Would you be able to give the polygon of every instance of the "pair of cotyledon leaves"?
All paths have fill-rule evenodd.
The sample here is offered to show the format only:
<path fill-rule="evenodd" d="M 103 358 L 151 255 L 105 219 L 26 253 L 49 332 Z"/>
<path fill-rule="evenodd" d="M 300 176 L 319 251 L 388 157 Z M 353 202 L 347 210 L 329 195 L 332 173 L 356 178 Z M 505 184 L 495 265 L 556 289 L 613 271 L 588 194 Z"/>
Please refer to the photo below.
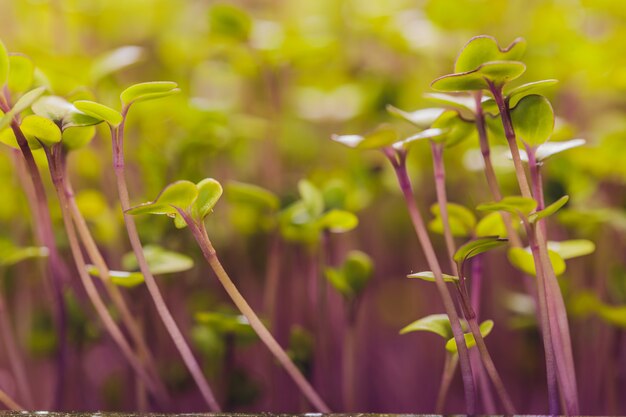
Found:
<path fill-rule="evenodd" d="M 325 274 L 327 279 L 336 290 L 343 296 L 348 299 L 360 295 L 373 275 L 373 263 L 370 257 L 366 254 L 360 251 L 350 251 L 347 255 L 343 264 L 337 268 L 325 268 Z"/>
<path fill-rule="evenodd" d="M 31 147 L 36 148 L 43 146 L 49 147 L 62 141 L 68 149 L 75 149 L 84 145 L 93 137 L 94 131 L 69 129 L 75 127 L 88 127 L 104 122 L 117 127 L 123 120 L 121 113 L 107 106 L 93 101 L 81 100 L 70 103 L 62 97 L 54 96 L 42 96 L 47 88 L 39 87 L 26 93 L 16 102 L 11 111 L 4 115 L 0 123 L 0 128 L 6 127 L 14 117 L 30 107 L 34 114 L 25 116 L 21 123 L 21 128 Z M 176 83 L 167 81 L 139 83 L 131 86 L 122 92 L 120 98 L 125 108 L 136 102 L 145 101 L 165 97 L 179 92 Z"/>
<path fill-rule="evenodd" d="M 433 314 L 417 320 L 403 328 L 399 334 L 404 334 L 419 331 L 424 331 L 434 333 L 440 336 L 446 340 L 445 349 L 452 354 L 456 354 L 458 350 L 449 319 L 446 314 Z M 479 325 L 480 333 L 483 338 L 489 335 L 493 329 L 495 323 L 491 320 L 486 320 Z M 465 342 L 468 349 L 476 346 L 476 341 L 472 333 L 464 333 Z M 467 328 L 467 324 L 463 320 L 462 324 L 464 328 Z"/>
<path fill-rule="evenodd" d="M 487 36 L 478 36 L 471 39 L 461 51 L 456 60 L 453 74 L 444 75 L 433 81 L 431 85 L 433 89 L 443 92 L 461 92 L 488 89 L 492 86 L 500 87 L 522 75 L 526 67 L 520 60 L 526 49 L 526 42 L 519 37 L 506 48 L 501 48 L 493 37 Z M 553 80 L 544 80 L 522 85 L 514 89 L 508 93 L 507 104 L 511 109 L 511 117 L 515 130 L 521 139 L 530 146 L 537 146 L 548 140 L 552 133 L 554 126 L 554 116 L 552 108 L 548 100 L 535 93 L 557 82 Z M 463 102 L 463 107 L 471 109 L 467 104 Z"/>
<path fill-rule="evenodd" d="M 322 231 L 328 231 L 332 233 L 342 233 L 350 231 L 358 226 L 358 217 L 350 211 L 337 208 L 328 209 L 322 190 L 308 180 L 303 179 L 298 182 L 299 199 L 289 205 L 280 212 L 278 218 L 280 231 L 283 237 L 288 240 L 313 244 L 317 243 Z"/>
<path fill-rule="evenodd" d="M 379 149 L 387 147 L 391 147 L 397 150 L 406 150 L 419 141 L 428 140 L 440 143 L 447 147 L 455 145 L 469 136 L 473 130 L 473 124 L 467 122 L 458 117 L 457 111 L 438 108 L 423 109 L 413 112 L 407 112 L 389 105 L 388 110 L 391 114 L 404 120 L 421 129 L 418 133 L 402 139 L 396 129 L 389 125 L 382 125 L 370 133 L 363 135 L 333 135 L 332 139 L 337 142 L 356 149 Z"/>
<path fill-rule="evenodd" d="M 211 211 L 221 196 L 223 191 L 222 187 L 218 181 L 212 178 L 206 178 L 196 184 L 190 181 L 184 180 L 177 181 L 164 188 L 154 201 L 145 203 L 127 210 L 127 213 L 135 215 L 144 214 L 150 214 L 165 215 L 174 218 L 175 224 L 178 228 L 182 228 L 186 226 L 185 220 L 181 215 L 181 211 L 185 213 L 195 222 L 201 222 Z"/>

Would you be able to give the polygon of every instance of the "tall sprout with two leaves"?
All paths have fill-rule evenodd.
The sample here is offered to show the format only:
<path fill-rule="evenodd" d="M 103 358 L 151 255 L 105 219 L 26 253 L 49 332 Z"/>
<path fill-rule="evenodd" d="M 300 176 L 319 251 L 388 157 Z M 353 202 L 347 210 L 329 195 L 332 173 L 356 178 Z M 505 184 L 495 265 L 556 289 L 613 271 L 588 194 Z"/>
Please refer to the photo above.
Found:
<path fill-rule="evenodd" d="M 219 182 L 211 178 L 207 178 L 196 184 L 184 180 L 175 182 L 166 187 L 155 200 L 129 209 L 126 213 L 131 215 L 148 214 L 166 215 L 173 218 L 175 225 L 179 228 L 188 227 L 209 265 L 233 302 L 239 310 L 246 318 L 261 340 L 287 372 L 310 403 L 321 412 L 329 412 L 328 407 L 265 326 L 237 288 L 223 267 L 208 235 L 204 220 L 210 213 L 222 194 L 222 188 Z"/>

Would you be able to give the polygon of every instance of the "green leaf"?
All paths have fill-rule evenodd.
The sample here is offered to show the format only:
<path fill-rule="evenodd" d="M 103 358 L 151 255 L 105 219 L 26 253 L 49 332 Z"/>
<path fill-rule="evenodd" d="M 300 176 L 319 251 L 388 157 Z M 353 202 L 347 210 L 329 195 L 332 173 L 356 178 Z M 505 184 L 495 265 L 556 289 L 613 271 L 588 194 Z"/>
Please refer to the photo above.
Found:
<path fill-rule="evenodd" d="M 491 332 L 494 326 L 494 322 L 491 320 L 486 320 L 480 324 L 479 329 L 481 334 L 483 338 L 487 337 Z M 446 344 L 446 350 L 451 353 L 457 353 L 458 351 L 457 345 L 454 337 L 451 337 Z M 472 333 L 465 333 L 464 336 L 466 345 L 468 349 L 476 346 L 476 341 Z"/>
<path fill-rule="evenodd" d="M 450 226 L 452 230 L 452 234 L 459 237 L 468 236 L 472 233 L 476 224 L 476 219 L 474 215 L 470 210 L 463 206 L 455 203 L 447 203 L 447 209 Z M 440 233 L 443 233 L 443 227 L 440 209 L 438 204 L 433 204 L 430 209 L 432 214 L 436 216 L 435 221 L 437 222 L 431 222 L 429 226 L 435 227 L 433 231 Z"/>
<path fill-rule="evenodd" d="M 10 65 L 8 52 L 4 44 L 0 40 L 0 89 L 4 86 L 8 78 Z"/>
<path fill-rule="evenodd" d="M 140 272 L 132 272 L 113 270 L 109 270 L 109 277 L 112 283 L 118 286 L 124 287 L 131 288 L 138 286 L 144 283 L 144 275 Z M 93 265 L 87 265 L 87 272 L 92 276 L 100 277 L 99 271 L 97 267 Z"/>
<path fill-rule="evenodd" d="M 399 150 L 403 149 L 407 149 L 416 142 L 428 139 L 429 140 L 436 140 L 440 138 L 444 137 L 447 132 L 446 130 L 435 128 L 431 129 L 428 129 L 393 144 L 393 148 Z"/>
<path fill-rule="evenodd" d="M 26 93 L 19 98 L 10 112 L 14 115 L 16 115 L 27 109 L 32 106 L 46 90 L 46 87 L 38 87 Z"/>
<path fill-rule="evenodd" d="M 440 93 L 428 93 L 424 95 L 424 97 L 435 103 L 454 109 L 459 112 L 461 117 L 466 120 L 474 120 L 476 109 L 475 99 L 472 95 L 465 93 L 459 95 L 455 95 Z M 486 95 L 481 98 L 483 102 L 489 99 Z"/>
<path fill-rule="evenodd" d="M 448 220 L 450 230 L 453 236 L 458 237 L 467 237 L 471 235 L 471 230 L 468 230 L 467 226 L 460 220 L 458 218 L 450 217 Z M 437 216 L 427 224 L 430 231 L 437 234 L 444 235 L 444 227 L 442 218 L 439 216 Z"/>
<path fill-rule="evenodd" d="M 14 149 L 20 150 L 18 149 L 20 149 L 18 144 L 14 133 L 12 129 L 3 129 L 1 126 L 1 121 L 0 124 L 0 143 L 2 143 Z M 9 120 L 10 123 L 10 119 L 6 119 Z"/>
<path fill-rule="evenodd" d="M 474 91 L 478 90 L 489 89 L 488 80 L 496 85 L 503 85 L 519 77 L 524 73 L 526 68 L 523 63 L 514 61 L 494 61 L 483 64 L 475 70 L 466 72 L 445 75 L 434 80 L 430 85 L 434 90 L 444 92 L 453 92 Z"/>
<path fill-rule="evenodd" d="M 377 149 L 392 145 L 393 144 L 398 141 L 398 135 L 394 128 L 386 125 L 382 125 L 371 133 L 364 135 L 331 135 L 332 140 L 352 148 L 361 149 Z"/>
<path fill-rule="evenodd" d="M 406 121 L 422 129 L 427 129 L 438 119 L 445 110 L 440 108 L 431 108 L 423 109 L 411 112 L 407 112 L 391 105 L 387 105 L 386 108 L 389 113 Z"/>
<path fill-rule="evenodd" d="M 418 319 L 400 330 L 400 334 L 404 334 L 417 331 L 425 331 L 434 333 L 447 340 L 453 336 L 451 325 L 448 316 L 445 314 L 434 314 Z"/>
<path fill-rule="evenodd" d="M 506 245 L 508 240 L 497 236 L 492 236 L 488 237 L 484 237 L 475 239 L 465 244 L 458 249 L 455 254 L 454 257 L 455 262 L 460 263 L 464 262 L 468 259 L 490 250 L 502 246 Z"/>
<path fill-rule="evenodd" d="M 193 259 L 183 254 L 165 249 L 157 245 L 147 245 L 143 247 L 143 252 L 150 270 L 152 274 L 156 275 L 169 274 L 187 271 L 194 267 Z M 133 251 L 124 255 L 122 259 L 122 264 L 125 269 L 133 271 L 139 270 L 139 265 Z"/>
<path fill-rule="evenodd" d="M 64 147 L 69 150 L 74 150 L 79 149 L 87 145 L 94 137 L 96 133 L 96 129 L 95 126 L 84 126 L 80 127 L 70 127 L 63 130 L 62 135 L 62 142 Z"/>
<path fill-rule="evenodd" d="M 230 203 L 255 206 L 261 208 L 266 208 L 273 211 L 278 209 L 280 205 L 280 200 L 275 194 L 261 187 L 255 185 L 238 182 L 229 182 L 226 186 L 226 197 Z"/>
<path fill-rule="evenodd" d="M 557 253 L 565 260 L 588 255 L 594 252 L 596 248 L 594 242 L 584 239 L 575 239 L 571 240 L 567 240 L 558 242 L 554 241 L 549 241 L 548 244 L 549 249 Z"/>
<path fill-rule="evenodd" d="M 534 199 L 518 196 L 507 196 L 496 202 L 484 203 L 477 206 L 477 210 L 484 211 L 504 211 L 515 214 L 520 214 L 527 217 L 532 211 L 536 209 L 537 203 Z"/>
<path fill-rule="evenodd" d="M 48 147 L 60 142 L 62 138 L 61 132 L 57 125 L 52 121 L 43 117 L 35 115 L 28 115 L 23 119 L 20 127 L 32 147 L 37 148 L 41 147 L 40 143 Z"/>
<path fill-rule="evenodd" d="M 474 132 L 476 124 L 462 120 L 457 111 L 447 110 L 433 123 L 432 127 L 443 130 L 445 133 L 439 137 L 432 139 L 438 142 L 444 143 L 446 147 L 450 147 L 456 145 L 470 136 L 470 134 Z"/>
<path fill-rule="evenodd" d="M 549 205 L 543 209 L 537 212 L 533 213 L 528 216 L 529 223 L 534 223 L 543 218 L 550 216 L 555 213 L 566 204 L 570 200 L 568 195 L 562 197 L 553 203 Z"/>
<path fill-rule="evenodd" d="M 32 109 L 35 114 L 58 122 L 62 121 L 66 115 L 70 112 L 73 106 L 68 101 L 61 97 L 57 96 L 46 96 L 37 100 L 32 104 Z"/>
<path fill-rule="evenodd" d="M 520 139 L 527 144 L 533 146 L 537 146 L 542 144 L 548 140 L 552 134 L 554 127 L 554 113 L 551 104 L 545 97 L 538 95 L 529 95 L 522 98 L 511 111 L 511 118 L 515 132 Z"/>
<path fill-rule="evenodd" d="M 256 337 L 255 331 L 253 330 L 245 316 L 234 314 L 227 314 L 219 312 L 199 312 L 195 314 L 195 318 L 198 323 L 208 326 L 219 333 L 247 337 Z"/>
<path fill-rule="evenodd" d="M 179 92 L 176 82 L 164 81 L 157 81 L 155 82 L 146 82 L 132 85 L 123 91 L 120 96 L 123 105 L 126 106 L 136 102 L 150 100 L 168 96 Z"/>
<path fill-rule="evenodd" d="M 320 228 L 328 230 L 334 233 L 343 233 L 352 230 L 358 226 L 358 217 L 352 213 L 348 211 L 337 209 L 333 209 L 321 215 L 323 216 L 318 221 L 318 225 Z"/>
<path fill-rule="evenodd" d="M 479 237 L 493 236 L 508 237 L 507 231 L 501 213 L 497 212 L 493 212 L 488 214 L 484 217 L 478 221 L 475 231 L 476 236 Z"/>
<path fill-rule="evenodd" d="M 248 39 L 252 30 L 253 22 L 250 16 L 242 9 L 233 5 L 224 3 L 213 5 L 209 11 L 209 27 L 212 34 L 228 38 L 232 38 L 239 41 L 244 41 Z"/>
<path fill-rule="evenodd" d="M 510 109 L 511 108 L 515 107 L 520 100 L 524 97 L 529 95 L 536 94 L 542 92 L 546 89 L 558 83 L 558 80 L 554 79 L 548 79 L 524 84 L 514 88 L 510 90 L 506 93 L 507 97 L 506 99 L 509 104 Z"/>
<path fill-rule="evenodd" d="M 523 55 L 526 48 L 526 41 L 522 38 L 516 38 L 507 48 L 500 48 L 495 38 L 485 35 L 482 35 L 474 37 L 468 41 L 459 54 L 455 62 L 454 69 L 455 73 L 465 72 L 474 70 L 484 63 L 491 61 L 518 61 Z"/>
<path fill-rule="evenodd" d="M 49 253 L 47 247 L 18 247 L 8 240 L 0 238 L 0 266 L 7 267 L 28 259 L 36 258 L 47 257 Z"/>
<path fill-rule="evenodd" d="M 349 251 L 343 264 L 338 268 L 326 268 L 324 272 L 327 279 L 334 288 L 345 297 L 350 298 L 358 295 L 363 291 L 373 275 L 373 263 L 370 257 L 366 254 L 360 251 Z"/>
<path fill-rule="evenodd" d="M 212 210 L 220 198 L 223 192 L 221 184 L 216 180 L 212 178 L 207 178 L 197 183 L 197 197 L 193 206 L 193 216 L 198 219 L 204 219 Z"/>
<path fill-rule="evenodd" d="M 316 218 L 321 215 L 324 209 L 324 202 L 322 193 L 314 184 L 307 180 L 302 179 L 298 183 L 298 188 L 303 204 L 311 218 Z"/>
<path fill-rule="evenodd" d="M 185 210 L 195 201 L 198 195 L 198 187 L 193 182 L 182 180 L 173 183 L 164 188 L 154 201 L 145 203 L 130 209 L 126 212 L 133 215 L 146 214 L 164 214 L 172 216 L 176 216 L 179 214 L 175 207 Z"/>
<path fill-rule="evenodd" d="M 85 100 L 79 100 L 72 103 L 77 109 L 91 117 L 104 121 L 113 126 L 118 126 L 122 122 L 123 118 L 121 114 L 117 111 L 109 107 L 96 102 Z"/>
<path fill-rule="evenodd" d="M 352 288 L 350 286 L 346 277 L 341 268 L 331 268 L 329 267 L 324 269 L 324 274 L 329 283 L 342 295 L 345 297 L 349 297 L 353 296 Z"/>
<path fill-rule="evenodd" d="M 596 311 L 599 317 L 609 324 L 622 328 L 626 328 L 626 306 L 619 306 L 601 305 Z"/>
<path fill-rule="evenodd" d="M 93 63 L 90 70 L 90 77 L 93 83 L 106 76 L 139 62 L 143 56 L 143 48 L 136 46 L 124 46 L 105 53 L 97 58 Z"/>
<path fill-rule="evenodd" d="M 25 91 L 32 86 L 34 78 L 34 65 L 31 59 L 24 55 L 18 54 L 9 55 L 10 70 L 7 84 L 10 90 L 14 93 Z"/>
<path fill-rule="evenodd" d="M 425 281 L 432 282 L 436 281 L 433 271 L 421 271 L 423 272 L 414 273 L 407 275 L 407 278 L 416 278 L 421 279 Z M 442 274 L 444 282 L 452 283 L 460 281 L 457 276 Z"/>
<path fill-rule="evenodd" d="M 535 158 L 537 162 L 541 162 L 547 159 L 552 156 L 570 149 L 582 146 L 586 144 L 586 140 L 581 138 L 573 139 L 572 140 L 556 142 L 549 141 L 542 144 L 537 147 L 535 151 Z M 525 151 L 520 149 L 520 156 L 523 161 L 528 162 L 528 156 Z"/>
<path fill-rule="evenodd" d="M 358 295 L 363 291 L 373 275 L 374 267 L 372 260 L 366 253 L 360 251 L 354 250 L 348 253 L 342 267 L 343 273 L 349 285 L 352 290 L 353 294 Z"/>
<path fill-rule="evenodd" d="M 509 249 L 508 254 L 508 258 L 512 265 L 518 269 L 529 275 L 536 276 L 536 270 L 533 256 L 529 248 L 514 248 Z M 549 249 L 548 252 L 551 263 L 555 273 L 557 276 L 561 275 L 565 272 L 566 268 L 565 262 L 558 253 Z"/>

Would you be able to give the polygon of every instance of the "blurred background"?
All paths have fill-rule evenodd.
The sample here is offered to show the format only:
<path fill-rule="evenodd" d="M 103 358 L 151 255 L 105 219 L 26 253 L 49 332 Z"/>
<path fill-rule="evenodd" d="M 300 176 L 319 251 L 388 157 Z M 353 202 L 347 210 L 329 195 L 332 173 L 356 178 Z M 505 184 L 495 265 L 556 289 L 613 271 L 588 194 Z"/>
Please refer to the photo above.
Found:
<path fill-rule="evenodd" d="M 558 118 L 558 138 L 584 137 L 589 144 L 553 157 L 544 169 L 547 202 L 568 193 L 571 202 L 551 224 L 551 239 L 586 238 L 596 242 L 595 254 L 569 262 L 561 283 L 569 307 L 583 414 L 625 414 L 626 406 L 626 312 L 608 318 L 585 307 L 590 296 L 611 307 L 626 306 L 626 42 L 626 2 L 606 0 L 430 0 L 307 1 L 79 0 L 4 0 L 0 2 L 0 37 L 10 51 L 28 54 L 57 96 L 90 97 L 118 109 L 121 90 L 141 81 L 168 80 L 178 82 L 182 94 L 135 106 L 130 114 L 126 144 L 131 198 L 134 204 L 153 199 L 164 186 L 174 180 L 214 177 L 226 186 L 226 194 L 207 223 L 211 238 L 224 264 L 254 308 L 271 323 L 272 330 L 335 411 L 342 411 L 341 372 L 343 339 L 349 327 L 354 329 L 356 372 L 353 384 L 357 411 L 432 413 L 443 366 L 444 343 L 436 334 L 416 333 L 400 336 L 398 330 L 421 316 L 444 312 L 432 283 L 405 279 L 406 273 L 427 269 L 390 168 L 380 153 L 355 152 L 329 140 L 332 133 L 362 133 L 390 120 L 386 104 L 410 110 L 431 106 L 423 96 L 434 78 L 451 72 L 456 54 L 472 35 L 489 34 L 505 46 L 519 36 L 527 39 L 526 72 L 518 83 L 554 78 L 560 83 L 548 92 Z M 234 310 L 187 231 L 176 230 L 169 219 L 149 216 L 138 218 L 143 244 L 157 244 L 190 257 L 196 264 L 188 271 L 158 278 L 167 301 L 227 411 L 308 411 L 309 407 L 251 332 L 222 323 Z M 487 342 L 520 413 L 547 413 L 542 345 L 520 274 L 509 265 L 503 252 L 493 252 L 484 257 L 485 279 L 481 317 L 494 319 L 495 327 Z M 109 338 L 82 293 L 68 288 L 71 354 L 63 410 L 136 410 L 133 373 Z M 1 266 L 6 315 L 23 356 L 38 410 L 49 407 L 53 393 L 56 335 L 50 314 L 50 295 L 36 260 Z M 116 196 L 108 130 L 100 126 L 92 143 L 70 155 L 69 164 L 80 206 L 111 268 L 123 268 L 122 256 L 130 250 Z M 160 373 L 173 397 L 166 412 L 204 411 L 204 404 L 161 323 L 143 286 L 124 290 L 136 316 L 141 318 Z M 325 282 L 329 310 L 308 309 L 307 282 L 323 276 L 324 267 L 340 265 L 350 250 L 362 250 L 373 259 L 374 275 L 363 292 L 354 322 L 347 320 L 346 302 Z M 284 211 L 298 199 L 298 181 L 306 178 L 322 192 L 326 209 L 340 208 L 357 214 L 360 226 L 348 233 L 296 232 L 284 225 Z M 6 147 L 0 154 L 0 238 L 18 246 L 33 246 L 29 211 Z M 476 169 L 477 140 L 466 141 L 445 153 L 450 201 L 472 207 L 491 199 L 480 166 Z M 435 200 L 429 147 L 417 145 L 409 162 L 419 204 L 430 221 L 429 207 Z M 517 194 L 514 172 L 502 150 L 505 143 L 491 143 L 504 194 Z M 258 185 L 271 193 L 265 205 L 241 197 L 234 181 Z M 0 347 L 0 387 L 10 394 L 17 392 L 4 347 Z M 50 187 L 51 208 L 60 247 L 70 261 L 59 209 Z M 463 391 L 457 374 L 445 411 L 463 411 Z M 440 254 L 445 252 L 442 236 L 432 235 Z M 276 286 L 268 295 L 270 276 Z"/>

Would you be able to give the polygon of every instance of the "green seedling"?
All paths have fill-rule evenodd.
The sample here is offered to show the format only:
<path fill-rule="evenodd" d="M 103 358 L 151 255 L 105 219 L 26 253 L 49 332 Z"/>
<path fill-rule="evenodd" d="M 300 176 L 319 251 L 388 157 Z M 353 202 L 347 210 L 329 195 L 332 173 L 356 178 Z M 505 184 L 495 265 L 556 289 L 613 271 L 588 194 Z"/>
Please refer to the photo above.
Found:
<path fill-rule="evenodd" d="M 204 256 L 233 302 L 246 318 L 261 340 L 284 368 L 310 402 L 319 410 L 325 412 L 329 410 L 323 401 L 276 341 L 236 287 L 224 269 L 209 238 L 205 225 L 205 218 L 209 215 L 221 196 L 223 191 L 219 182 L 211 178 L 207 178 L 196 184 L 189 181 L 178 181 L 167 186 L 154 201 L 145 203 L 127 210 L 127 214 L 135 215 L 142 214 L 149 214 L 166 215 L 173 218 L 177 228 L 187 226 L 194 237 Z M 310 189 L 306 189 L 303 193 L 307 199 Z M 317 204 L 316 200 L 311 198 L 308 204 Z"/>

